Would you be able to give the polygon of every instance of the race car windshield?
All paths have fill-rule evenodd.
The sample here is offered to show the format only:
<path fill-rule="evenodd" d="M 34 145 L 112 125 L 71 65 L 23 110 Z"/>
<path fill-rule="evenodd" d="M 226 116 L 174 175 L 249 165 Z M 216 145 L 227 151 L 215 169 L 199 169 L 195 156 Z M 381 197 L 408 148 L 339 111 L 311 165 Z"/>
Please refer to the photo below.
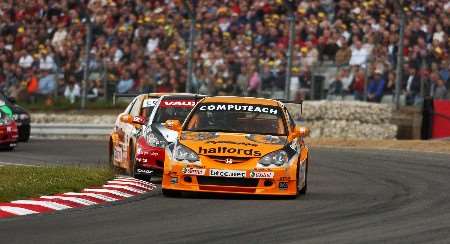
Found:
<path fill-rule="evenodd" d="M 277 107 L 271 106 L 248 104 L 206 103 L 198 106 L 193 114 L 190 118 L 185 130 L 189 131 L 208 132 L 221 132 L 244 133 L 252 134 L 275 135 L 281 136 L 286 135 L 286 129 L 281 110 Z"/>
<path fill-rule="evenodd" d="M 196 105 L 195 100 L 180 100 L 169 99 L 161 101 L 155 116 L 152 123 L 163 123 L 169 120 L 175 120 L 184 121 L 187 116 L 192 109 Z"/>

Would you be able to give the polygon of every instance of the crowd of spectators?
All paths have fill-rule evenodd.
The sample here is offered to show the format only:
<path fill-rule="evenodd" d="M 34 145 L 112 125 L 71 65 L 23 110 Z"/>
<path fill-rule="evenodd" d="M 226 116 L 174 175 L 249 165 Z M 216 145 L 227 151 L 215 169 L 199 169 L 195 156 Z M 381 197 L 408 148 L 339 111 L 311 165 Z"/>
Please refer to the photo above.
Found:
<path fill-rule="evenodd" d="M 184 92 L 187 78 L 187 58 L 190 20 L 181 0 L 45 0 L 23 1 L 5 0 L 0 3 L 0 88 L 17 99 L 30 100 L 37 96 L 64 96 L 74 103 L 80 96 L 80 82 L 83 78 L 84 68 L 87 64 L 90 70 L 87 86 L 90 99 L 114 92 L 122 93 L 139 92 Z M 290 90 L 295 97 L 308 97 L 313 79 L 319 75 L 316 68 L 325 64 L 337 67 L 335 78 L 327 88 L 330 98 L 352 93 L 357 100 L 366 98 L 370 101 L 379 102 L 385 94 L 392 93 L 395 85 L 400 19 L 398 10 L 392 0 L 308 0 L 300 2 L 294 11 L 296 39 L 293 50 L 293 64 Z M 196 33 L 194 59 L 193 91 L 209 94 L 246 95 L 257 95 L 264 91 L 284 90 L 286 62 L 286 53 L 289 37 L 287 12 L 282 0 L 226 0 L 222 1 L 198 0 L 196 9 Z M 402 87 L 408 104 L 413 104 L 423 96 L 448 97 L 450 70 L 450 0 L 404 0 L 406 21 L 404 45 L 404 76 Z M 92 44 L 89 54 L 85 53 L 87 22 L 91 22 Z M 84 63 L 88 54 L 90 59 L 89 64 Z"/>

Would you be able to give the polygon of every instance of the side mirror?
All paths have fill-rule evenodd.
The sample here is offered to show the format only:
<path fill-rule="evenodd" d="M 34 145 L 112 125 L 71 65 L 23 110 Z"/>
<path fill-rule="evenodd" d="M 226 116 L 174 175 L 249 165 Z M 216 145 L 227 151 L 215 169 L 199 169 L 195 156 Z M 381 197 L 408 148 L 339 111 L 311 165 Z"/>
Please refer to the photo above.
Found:
<path fill-rule="evenodd" d="M 125 114 L 120 117 L 120 121 L 124 123 L 131 124 L 133 120 L 133 116 L 132 116 L 128 114 Z"/>
<path fill-rule="evenodd" d="M 297 126 L 296 128 L 296 132 L 297 131 L 299 132 L 299 136 L 302 137 L 306 137 L 310 135 L 310 129 L 306 127 L 301 126 Z"/>
<path fill-rule="evenodd" d="M 145 125 L 147 121 L 148 120 L 144 117 L 140 116 L 136 116 L 134 117 L 128 114 L 125 114 L 120 117 L 120 121 L 124 123 L 136 125 Z"/>
<path fill-rule="evenodd" d="M 165 123 L 165 127 L 171 130 L 178 131 L 176 132 L 181 132 L 182 128 L 182 125 L 180 121 L 178 120 L 167 120 Z"/>
<path fill-rule="evenodd" d="M 302 137 L 306 137 L 310 135 L 310 130 L 306 127 L 300 126 L 296 126 L 295 130 L 294 131 L 292 136 L 293 138 Z"/>

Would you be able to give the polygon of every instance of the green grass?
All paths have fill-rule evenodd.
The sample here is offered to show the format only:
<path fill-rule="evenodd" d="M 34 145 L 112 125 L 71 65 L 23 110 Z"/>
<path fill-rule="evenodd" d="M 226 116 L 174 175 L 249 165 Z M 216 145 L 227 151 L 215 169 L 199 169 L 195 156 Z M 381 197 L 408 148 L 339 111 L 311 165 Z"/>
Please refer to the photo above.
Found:
<path fill-rule="evenodd" d="M 41 167 L 13 166 L 0 166 L 0 202 L 5 202 L 14 200 L 23 199 L 72 191 L 79 191 L 87 187 L 103 185 L 106 181 L 114 177 L 114 172 L 107 168 L 92 167 L 90 168 L 84 168 L 73 166 L 45 166 Z"/>

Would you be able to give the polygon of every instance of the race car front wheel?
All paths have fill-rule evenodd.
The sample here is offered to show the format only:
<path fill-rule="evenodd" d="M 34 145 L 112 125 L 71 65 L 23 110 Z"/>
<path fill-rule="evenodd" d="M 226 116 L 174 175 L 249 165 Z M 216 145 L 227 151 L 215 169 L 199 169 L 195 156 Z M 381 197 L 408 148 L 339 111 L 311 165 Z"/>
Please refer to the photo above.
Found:
<path fill-rule="evenodd" d="M 305 169 L 303 171 L 303 175 L 302 179 L 304 179 L 304 185 L 302 188 L 301 183 L 299 180 L 298 185 L 299 187 L 297 188 L 301 189 L 299 191 L 300 194 L 306 194 L 307 190 L 307 183 L 308 163 L 308 159 L 306 162 Z"/>
<path fill-rule="evenodd" d="M 135 152 L 134 148 L 132 144 L 130 144 L 129 147 L 129 165 L 127 169 L 126 170 L 129 176 L 134 177 L 136 177 L 135 170 L 136 170 L 135 168 L 136 164 L 135 159 Z"/>
<path fill-rule="evenodd" d="M 115 154 L 113 145 L 112 141 L 110 141 L 109 150 L 109 165 L 112 170 L 117 170 L 117 168 L 114 163 L 115 158 Z"/>

